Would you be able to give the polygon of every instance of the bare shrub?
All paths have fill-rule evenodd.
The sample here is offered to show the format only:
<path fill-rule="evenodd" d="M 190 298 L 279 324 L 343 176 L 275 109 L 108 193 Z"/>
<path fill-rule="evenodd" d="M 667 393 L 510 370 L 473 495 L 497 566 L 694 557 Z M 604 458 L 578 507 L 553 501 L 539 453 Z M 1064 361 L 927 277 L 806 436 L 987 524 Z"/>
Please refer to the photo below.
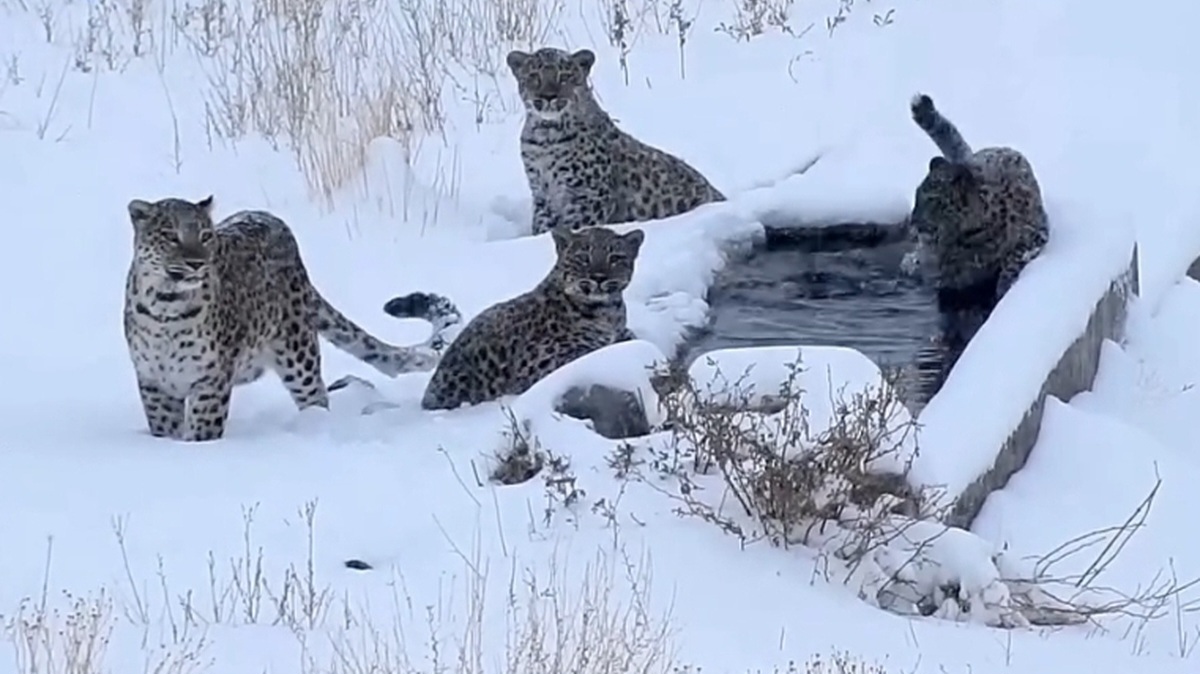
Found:
<path fill-rule="evenodd" d="M 746 41 L 772 30 L 795 35 L 789 23 L 794 0 L 736 0 L 733 4 L 734 17 L 731 23 L 720 23 L 715 30 L 726 34 L 738 41 Z"/>
<path fill-rule="evenodd" d="M 1137 533 L 1143 529 L 1161 485 L 1160 478 L 1147 495 L 1121 524 L 1095 530 L 1070 539 L 1044 554 L 1030 559 L 1023 565 L 1001 565 L 1006 584 L 1010 587 L 1014 603 L 1033 625 L 1064 625 L 1094 623 L 1101 618 L 1118 616 L 1133 619 L 1140 630 L 1151 621 L 1185 614 L 1200 609 L 1200 600 L 1183 598 L 1200 586 L 1200 577 L 1180 580 L 1172 565 L 1154 572 L 1149 581 L 1132 593 L 1104 584 L 1102 579 L 1108 569 Z M 1082 572 L 1068 573 L 1056 570 L 1090 551 L 1095 551 Z M 1197 642 L 1180 633 L 1181 651 L 1188 651 Z"/>
<path fill-rule="evenodd" d="M 819 401 L 801 387 L 801 362 L 790 363 L 776 390 L 755 391 L 748 371 L 731 381 L 714 365 L 714 380 L 701 385 L 685 373 L 676 373 L 668 385 L 674 390 L 660 399 L 670 433 L 665 442 L 647 443 L 649 458 L 643 461 L 658 478 L 647 480 L 680 504 L 675 513 L 700 518 L 737 537 L 743 545 L 762 539 L 776 546 L 804 545 L 815 552 L 821 561 L 816 572 L 827 580 L 837 577 L 870 603 L 898 612 L 933 614 L 959 597 L 934 584 L 920 569 L 932 564 L 931 549 L 948 530 L 936 518 L 941 507 L 937 490 L 910 486 L 907 474 L 916 455 L 915 424 L 899 397 L 898 372 L 886 373 L 878 383 L 853 392 L 828 380 L 828 399 Z M 631 450 L 622 449 L 609 459 L 616 472 L 644 476 Z M 810 411 L 821 411 L 814 421 Z"/>
<path fill-rule="evenodd" d="M 503 446 L 495 455 L 495 465 L 490 475 L 492 481 L 506 485 L 520 484 L 528 481 L 541 472 L 546 462 L 545 452 L 533 431 L 531 422 L 527 419 L 518 420 L 510 407 L 503 407 L 506 418 L 506 425 L 502 432 Z"/>
<path fill-rule="evenodd" d="M 494 457 L 495 464 L 490 476 L 491 481 L 501 484 L 512 485 L 527 482 L 540 474 L 543 479 L 546 502 L 543 512 L 543 525 L 549 526 L 558 511 L 573 511 L 585 498 L 588 492 L 580 486 L 567 457 L 556 454 L 545 447 L 534 432 L 532 422 L 527 419 L 519 420 L 511 408 L 505 407 L 506 423 L 501 435 L 504 446 Z M 592 508 L 603 508 L 603 504 L 593 504 Z"/>
<path fill-rule="evenodd" d="M 1099 584 L 1099 577 L 1143 524 L 1157 491 L 1157 486 L 1123 524 L 1080 536 L 1024 566 L 1003 554 L 981 552 L 985 543 L 969 532 L 945 526 L 940 520 L 947 504 L 936 489 L 913 487 L 907 476 L 915 454 L 915 425 L 898 397 L 897 373 L 887 373 L 879 385 L 852 392 L 830 388 L 829 415 L 814 426 L 810 417 L 811 394 L 797 386 L 802 364 L 795 362 L 777 391 L 757 392 L 748 384 L 748 372 L 730 382 L 718 370 L 713 381 L 703 386 L 678 373 L 669 384 L 673 392 L 661 397 L 671 434 L 667 442 L 647 443 L 648 458 L 639 458 L 637 448 L 625 444 L 614 451 L 608 463 L 618 475 L 646 480 L 680 503 L 675 512 L 712 523 L 746 543 L 762 538 L 780 547 L 801 543 L 817 552 L 819 574 L 855 583 L 860 597 L 891 611 L 979 621 L 1002 627 L 1077 624 L 1118 615 L 1145 622 L 1196 609 L 1197 602 L 1182 599 L 1200 580 L 1181 581 L 1173 574 L 1160 573 L 1133 594 Z M 1083 573 L 1062 575 L 1051 572 L 1065 560 L 1098 547 L 1098 553 Z M 961 577 L 975 577 L 967 587 Z"/>
<path fill-rule="evenodd" d="M 910 488 L 905 477 L 915 453 L 912 448 L 915 425 L 897 394 L 894 374 L 880 386 L 847 393 L 844 388 L 832 394 L 832 417 L 823 428 L 811 428 L 803 390 L 797 384 L 802 370 L 799 362 L 789 365 L 789 376 L 777 390 L 761 396 L 748 383 L 748 371 L 732 382 L 720 374 L 703 388 L 685 377 L 674 393 L 662 399 L 672 441 L 651 460 L 653 468 L 676 479 L 683 512 L 721 523 L 723 528 L 745 539 L 755 537 L 744 530 L 747 516 L 759 533 L 777 545 L 803 544 L 823 547 L 834 541 L 834 555 L 854 565 L 875 549 L 902 535 L 913 520 L 929 518 L 930 495 Z M 722 479 L 723 493 L 716 506 L 699 495 L 703 490 L 694 477 L 715 471 Z M 731 497 L 741 515 L 726 513 L 721 504 Z M 890 463 L 900 469 L 894 473 L 881 472 L 878 466 Z"/>

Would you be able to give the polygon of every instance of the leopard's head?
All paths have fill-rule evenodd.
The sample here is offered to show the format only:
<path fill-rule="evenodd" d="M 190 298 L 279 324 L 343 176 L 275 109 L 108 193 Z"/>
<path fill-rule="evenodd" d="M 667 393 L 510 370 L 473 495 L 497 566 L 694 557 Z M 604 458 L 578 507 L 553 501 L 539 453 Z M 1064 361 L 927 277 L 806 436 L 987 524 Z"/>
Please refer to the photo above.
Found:
<path fill-rule="evenodd" d="M 957 231 L 975 226 L 982 221 L 984 206 L 979 177 L 973 165 L 953 163 L 940 156 L 935 156 L 930 161 L 927 174 L 916 190 L 910 224 L 919 232 L 927 236 L 941 238 L 952 235 Z"/>
<path fill-rule="evenodd" d="M 624 291 L 631 281 L 637 256 L 645 237 L 644 232 L 638 228 L 622 235 L 602 226 L 592 226 L 573 232 L 558 227 L 550 231 L 556 248 L 557 259 L 551 274 L 555 282 L 571 300 L 580 304 L 595 306 L 620 304 Z"/>
<path fill-rule="evenodd" d="M 589 93 L 588 77 L 595 62 L 595 55 L 591 50 L 582 49 L 573 53 L 554 48 L 543 48 L 531 53 L 515 50 L 507 54 L 506 61 L 516 80 L 519 92 L 528 115 L 541 120 L 555 121 L 570 113 L 581 101 L 581 96 Z"/>
<path fill-rule="evenodd" d="M 211 213 L 213 197 L 209 196 L 197 202 L 174 198 L 168 198 L 153 202 L 136 199 L 129 202 L 128 211 L 134 230 L 134 264 L 143 272 L 159 282 L 185 290 L 197 287 L 202 284 L 210 272 L 216 252 L 217 239 Z"/>

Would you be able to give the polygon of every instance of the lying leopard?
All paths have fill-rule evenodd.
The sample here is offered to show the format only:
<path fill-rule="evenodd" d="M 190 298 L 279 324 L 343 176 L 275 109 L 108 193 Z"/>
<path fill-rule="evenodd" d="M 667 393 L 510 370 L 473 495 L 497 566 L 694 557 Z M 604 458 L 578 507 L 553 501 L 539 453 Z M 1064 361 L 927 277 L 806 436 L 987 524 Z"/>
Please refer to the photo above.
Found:
<path fill-rule="evenodd" d="M 515 298 L 489 307 L 470 321 L 445 352 L 424 393 L 421 405 L 426 409 L 452 409 L 464 404 L 476 404 L 523 392 L 557 368 L 607 345 L 635 338 L 627 326 L 623 293 L 630 282 L 645 233 L 637 229 L 622 235 L 602 226 L 575 231 L 562 228 L 551 229 L 557 259 L 551 271 L 535 288 Z M 384 308 L 392 316 L 403 318 L 426 314 L 432 303 L 428 295 L 417 293 L 391 299 Z"/>
<path fill-rule="evenodd" d="M 531 53 L 514 50 L 505 59 L 515 78 L 527 113 L 521 135 L 521 155 L 533 200 L 532 232 L 536 235 L 558 227 L 577 230 L 582 227 L 659 219 L 681 214 L 708 202 L 725 201 L 725 197 L 697 170 L 678 157 L 644 143 L 618 128 L 594 97 L 588 78 L 597 57 L 587 48 L 573 53 L 553 48 L 543 48 Z"/>
<path fill-rule="evenodd" d="M 1042 251 L 1048 239 L 1048 227 L 1040 187 L 1030 163 L 1020 151 L 1007 147 L 989 147 L 973 152 L 955 126 L 938 111 L 929 95 L 916 95 L 911 102 L 913 120 L 935 143 L 943 154 L 930 159 L 927 175 L 917 188 L 910 223 L 917 242 L 916 250 L 905 259 L 906 271 L 923 271 L 936 279 L 940 303 L 947 309 L 963 306 L 993 306 L 1004 296 L 1026 265 Z"/>
<path fill-rule="evenodd" d="M 212 196 L 197 202 L 171 198 L 153 202 L 133 199 L 127 207 L 134 231 L 134 254 L 125 285 L 124 331 L 151 435 L 193 441 L 215 440 L 223 436 L 233 388 L 259 379 L 268 368 L 277 372 L 297 408 L 328 407 L 328 394 L 322 378 L 318 335 L 389 376 L 433 369 L 439 357 L 434 346 L 443 331 L 462 319 L 448 302 L 430 302 L 431 312 L 421 317 L 434 324 L 433 338 L 424 345 L 397 347 L 380 341 L 349 320 L 323 298 L 310 281 L 293 234 L 281 219 L 264 211 L 241 211 L 214 225 L 211 216 Z"/>

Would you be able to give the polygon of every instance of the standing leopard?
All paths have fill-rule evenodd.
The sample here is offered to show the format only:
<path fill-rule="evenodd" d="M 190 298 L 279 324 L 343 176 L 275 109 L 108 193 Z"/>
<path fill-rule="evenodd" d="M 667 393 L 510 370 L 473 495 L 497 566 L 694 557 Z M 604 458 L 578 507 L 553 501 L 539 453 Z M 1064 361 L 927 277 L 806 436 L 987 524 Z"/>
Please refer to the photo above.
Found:
<path fill-rule="evenodd" d="M 452 409 L 464 404 L 477 404 L 507 395 L 518 395 L 561 366 L 610 344 L 635 338 L 626 325 L 626 308 L 622 294 L 632 279 L 635 263 L 645 235 L 640 229 L 620 235 L 603 226 L 574 231 L 556 227 L 550 231 L 556 250 L 556 262 L 548 274 L 535 288 L 515 298 L 491 306 L 472 319 L 448 347 L 425 390 L 421 404 L 424 409 Z M 394 317 L 411 317 L 427 311 L 430 303 L 428 295 L 417 293 L 391 299 L 384 310 Z"/>
<path fill-rule="evenodd" d="M 681 214 L 708 202 L 725 201 L 725 197 L 697 170 L 681 159 L 638 140 L 620 129 L 594 98 L 588 79 L 596 54 L 586 48 L 573 53 L 553 48 L 543 48 L 531 53 L 514 50 L 505 59 L 515 78 L 525 109 L 525 120 L 521 135 L 521 156 L 533 199 L 532 233 L 536 235 L 558 227 L 575 230 L 583 227 L 659 219 Z"/>
<path fill-rule="evenodd" d="M 175 197 L 152 202 L 135 199 L 127 205 L 134 232 L 134 253 L 125 284 L 124 331 L 151 435 L 193 441 L 215 440 L 223 437 L 233 387 L 258 380 L 268 368 L 277 372 L 297 408 L 328 407 L 328 394 L 322 378 L 318 334 L 389 376 L 432 369 L 438 360 L 434 345 L 444 330 L 462 319 L 446 300 L 429 302 L 430 312 L 422 317 L 434 324 L 434 335 L 426 345 L 399 348 L 376 339 L 339 312 L 311 284 L 296 241 L 288 226 L 278 217 L 264 211 L 240 211 L 215 226 L 211 216 L 212 196 L 195 203 Z"/>
<path fill-rule="evenodd" d="M 1025 266 L 1043 250 L 1049 235 L 1041 191 L 1030 162 L 1017 150 L 1007 147 L 989 147 L 973 152 L 955 126 L 937 110 L 930 96 L 919 94 L 910 101 L 913 120 L 935 143 L 943 155 L 931 158 L 926 176 L 917 188 L 910 223 L 918 245 L 905 261 L 907 271 L 922 270 L 936 278 L 939 302 L 943 307 L 982 306 L 989 310 L 1005 295 Z"/>

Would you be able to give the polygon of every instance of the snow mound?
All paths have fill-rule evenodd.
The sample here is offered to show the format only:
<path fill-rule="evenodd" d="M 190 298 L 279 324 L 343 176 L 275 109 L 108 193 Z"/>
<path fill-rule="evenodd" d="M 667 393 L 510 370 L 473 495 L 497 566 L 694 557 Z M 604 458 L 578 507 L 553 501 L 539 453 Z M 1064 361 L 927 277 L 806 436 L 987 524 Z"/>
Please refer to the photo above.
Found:
<path fill-rule="evenodd" d="M 839 410 L 855 395 L 877 396 L 884 399 L 897 399 L 882 371 L 869 357 L 852 348 L 832 346 L 806 345 L 720 349 L 706 353 L 697 358 L 689 368 L 688 375 L 699 393 L 701 404 L 722 406 L 769 407 L 792 395 L 802 395 L 808 429 L 816 436 L 828 430 L 836 421 Z M 880 463 L 871 467 L 881 471 L 900 472 L 916 453 L 913 435 L 905 431 L 913 423 L 910 414 L 901 404 L 880 412 L 880 437 L 885 442 L 895 442 L 897 451 L 878 457 Z"/>

